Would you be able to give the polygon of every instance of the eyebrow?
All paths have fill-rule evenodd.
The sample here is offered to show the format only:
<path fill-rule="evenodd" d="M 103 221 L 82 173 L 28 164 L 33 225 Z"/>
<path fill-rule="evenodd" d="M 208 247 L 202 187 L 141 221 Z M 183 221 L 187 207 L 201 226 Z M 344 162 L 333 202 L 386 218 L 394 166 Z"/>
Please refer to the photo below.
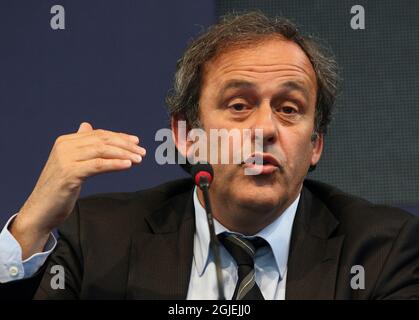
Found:
<path fill-rule="evenodd" d="M 278 87 L 282 92 L 299 91 L 304 97 L 308 102 L 310 96 L 309 92 L 305 85 L 300 81 L 290 80 L 283 83 L 278 86 Z M 256 85 L 250 82 L 243 80 L 229 80 L 223 87 L 220 91 L 220 97 L 224 96 L 225 92 L 231 89 L 255 89 Z"/>
<path fill-rule="evenodd" d="M 231 89 L 255 89 L 256 87 L 256 85 L 250 82 L 243 80 L 230 80 L 224 85 L 220 91 L 220 96 L 222 96 L 226 93 L 225 92 Z"/>
<path fill-rule="evenodd" d="M 302 82 L 298 81 L 287 81 L 279 86 L 279 88 L 283 89 L 283 90 L 288 92 L 291 91 L 299 91 L 304 97 L 306 101 L 309 101 L 310 95 L 308 90 L 304 84 Z"/>

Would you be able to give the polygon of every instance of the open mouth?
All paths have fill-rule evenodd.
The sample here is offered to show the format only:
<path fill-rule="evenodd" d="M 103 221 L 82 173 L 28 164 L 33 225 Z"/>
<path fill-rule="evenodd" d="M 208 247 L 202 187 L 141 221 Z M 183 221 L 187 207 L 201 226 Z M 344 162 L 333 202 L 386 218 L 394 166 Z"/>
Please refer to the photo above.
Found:
<path fill-rule="evenodd" d="M 275 157 L 270 154 L 264 153 L 260 154 L 254 154 L 249 157 L 242 163 L 247 170 L 245 171 L 250 175 L 256 175 L 260 174 L 265 175 L 271 174 L 279 170 L 280 166 L 279 161 Z"/>
<path fill-rule="evenodd" d="M 274 164 L 269 160 L 263 159 L 263 165 L 265 165 L 269 164 L 276 165 Z"/>

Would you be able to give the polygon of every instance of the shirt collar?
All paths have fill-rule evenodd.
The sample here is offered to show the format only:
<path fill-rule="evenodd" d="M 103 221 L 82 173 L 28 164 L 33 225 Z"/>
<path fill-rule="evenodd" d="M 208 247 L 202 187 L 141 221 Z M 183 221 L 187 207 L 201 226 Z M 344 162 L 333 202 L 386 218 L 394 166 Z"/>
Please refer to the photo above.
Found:
<path fill-rule="evenodd" d="M 285 273 L 287 265 L 289 249 L 292 227 L 298 204 L 300 197 L 300 193 L 293 203 L 274 221 L 255 235 L 261 237 L 269 243 L 281 278 L 282 279 Z M 194 201 L 195 215 L 196 233 L 194 241 L 194 258 L 199 276 L 201 276 L 209 262 L 210 258 L 209 251 L 209 247 L 210 239 L 207 220 L 206 213 L 199 200 L 197 194 L 197 187 L 194 188 Z M 216 220 L 214 218 L 214 227 L 216 235 L 225 232 L 235 233 L 226 228 Z"/>

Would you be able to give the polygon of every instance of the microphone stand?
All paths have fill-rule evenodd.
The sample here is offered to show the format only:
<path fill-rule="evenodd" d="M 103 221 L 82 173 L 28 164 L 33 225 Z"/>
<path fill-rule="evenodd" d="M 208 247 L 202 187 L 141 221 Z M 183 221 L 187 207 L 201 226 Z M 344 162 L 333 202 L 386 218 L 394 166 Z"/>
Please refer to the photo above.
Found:
<path fill-rule="evenodd" d="M 216 270 L 217 283 L 218 291 L 218 296 L 219 300 L 225 300 L 223 285 L 221 267 L 221 262 L 219 248 L 219 243 L 218 239 L 215 234 L 214 224 L 212 215 L 212 211 L 210 203 L 209 194 L 209 188 L 210 184 L 206 176 L 201 176 L 199 180 L 199 186 L 203 193 L 205 205 L 207 219 L 209 228 L 210 240 L 210 247 L 214 255 L 214 258 Z"/>

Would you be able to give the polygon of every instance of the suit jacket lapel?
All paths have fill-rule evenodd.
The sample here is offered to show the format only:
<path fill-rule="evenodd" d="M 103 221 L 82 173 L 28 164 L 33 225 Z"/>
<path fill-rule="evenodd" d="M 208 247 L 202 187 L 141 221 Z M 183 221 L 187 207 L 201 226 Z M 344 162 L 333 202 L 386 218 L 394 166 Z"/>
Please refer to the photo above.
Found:
<path fill-rule="evenodd" d="M 333 232 L 338 227 L 338 222 L 326 206 L 304 186 L 298 207 L 293 227 L 288 263 L 288 267 L 286 287 L 286 299 L 333 299 L 335 295 L 335 288 L 339 258 L 344 236 L 333 236 Z"/>
<path fill-rule="evenodd" d="M 186 299 L 189 284 L 193 254 L 193 240 L 195 229 L 195 219 L 192 192 L 188 192 L 169 200 L 159 209 L 145 218 L 151 230 L 137 232 L 133 236 L 131 244 L 131 256 L 128 276 L 127 299 Z"/>

